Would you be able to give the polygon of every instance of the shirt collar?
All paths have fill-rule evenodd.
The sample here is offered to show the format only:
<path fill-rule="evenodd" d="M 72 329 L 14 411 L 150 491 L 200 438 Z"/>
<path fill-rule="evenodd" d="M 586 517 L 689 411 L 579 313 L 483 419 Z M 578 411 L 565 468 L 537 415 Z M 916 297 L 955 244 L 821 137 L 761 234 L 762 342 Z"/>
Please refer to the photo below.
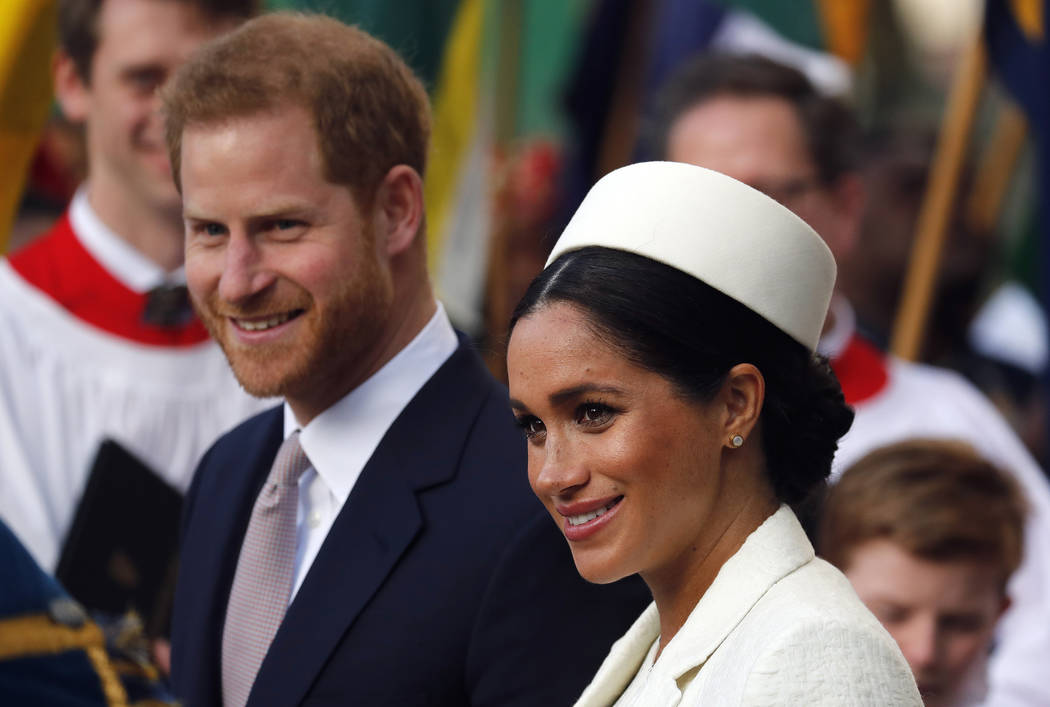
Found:
<path fill-rule="evenodd" d="M 130 290 L 141 293 L 163 284 L 184 284 L 185 276 L 182 266 L 169 273 L 134 248 L 104 223 L 90 205 L 86 186 L 81 186 L 74 196 L 70 206 L 69 216 L 74 234 L 88 252 L 115 278 Z"/>
<path fill-rule="evenodd" d="M 437 310 L 429 322 L 411 342 L 373 375 L 302 428 L 300 442 L 319 477 L 341 503 L 345 503 L 360 473 L 391 425 L 424 385 L 458 347 L 458 339 L 442 304 L 438 303 Z M 290 406 L 284 403 L 284 433 L 285 439 L 299 427 Z"/>

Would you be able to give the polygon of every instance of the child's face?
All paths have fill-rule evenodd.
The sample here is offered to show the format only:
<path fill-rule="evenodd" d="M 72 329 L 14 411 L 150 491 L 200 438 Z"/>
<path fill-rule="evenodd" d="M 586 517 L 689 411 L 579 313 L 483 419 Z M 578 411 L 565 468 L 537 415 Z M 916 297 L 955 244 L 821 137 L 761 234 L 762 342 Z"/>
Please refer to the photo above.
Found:
<path fill-rule="evenodd" d="M 971 561 L 934 562 L 916 557 L 887 539 L 866 541 L 851 552 L 845 573 L 860 597 L 898 643 L 912 670 L 926 705 L 950 705 L 966 692 L 968 682 L 979 678 L 997 620 L 1009 603 L 1002 593 L 1000 569 L 992 563 Z"/>

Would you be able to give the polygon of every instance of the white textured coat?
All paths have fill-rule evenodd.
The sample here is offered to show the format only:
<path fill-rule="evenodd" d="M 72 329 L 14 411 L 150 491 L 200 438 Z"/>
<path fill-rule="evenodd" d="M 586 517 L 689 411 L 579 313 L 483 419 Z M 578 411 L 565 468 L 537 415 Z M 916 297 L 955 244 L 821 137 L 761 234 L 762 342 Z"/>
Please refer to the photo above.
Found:
<path fill-rule="evenodd" d="M 817 557 L 792 511 L 784 505 L 749 536 L 738 552 L 728 561 L 649 672 L 635 705 L 648 707 L 740 705 L 918 706 L 922 703 L 908 666 L 894 641 L 859 600 L 842 573 Z M 615 703 L 641 667 L 661 628 L 655 605 L 651 605 L 616 644 L 577 703 L 577 707 L 606 707 Z"/>

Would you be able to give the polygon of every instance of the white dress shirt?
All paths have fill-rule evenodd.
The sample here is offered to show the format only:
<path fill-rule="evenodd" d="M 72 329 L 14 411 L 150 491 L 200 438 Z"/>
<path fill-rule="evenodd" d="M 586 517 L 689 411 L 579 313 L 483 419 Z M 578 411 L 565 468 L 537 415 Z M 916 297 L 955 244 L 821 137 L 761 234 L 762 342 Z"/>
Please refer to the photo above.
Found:
<path fill-rule="evenodd" d="M 295 577 L 291 599 L 295 596 L 335 520 L 363 469 L 391 425 L 424 385 L 459 346 L 457 336 L 442 305 L 438 303 L 437 310 L 429 322 L 411 342 L 371 377 L 300 429 L 300 443 L 312 465 L 300 476 Z M 284 407 L 284 433 L 285 439 L 300 427 L 288 403 Z"/>
<path fill-rule="evenodd" d="M 143 293 L 163 284 L 185 284 L 185 275 L 183 266 L 169 272 L 138 251 L 104 224 L 91 207 L 88 199 L 87 188 L 82 186 L 72 199 L 69 209 L 69 218 L 76 237 L 84 247 L 112 276 L 134 292 Z"/>

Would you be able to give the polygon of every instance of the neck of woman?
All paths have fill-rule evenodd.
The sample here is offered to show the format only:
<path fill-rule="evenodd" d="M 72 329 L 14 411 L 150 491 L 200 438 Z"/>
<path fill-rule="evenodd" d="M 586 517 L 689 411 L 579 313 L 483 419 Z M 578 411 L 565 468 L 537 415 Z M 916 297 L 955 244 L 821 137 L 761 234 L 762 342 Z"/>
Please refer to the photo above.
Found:
<path fill-rule="evenodd" d="M 682 627 L 697 604 L 714 581 L 722 567 L 741 547 L 749 535 L 779 508 L 779 502 L 764 482 L 759 489 L 741 489 L 734 499 L 726 499 L 716 502 L 727 510 L 719 515 L 705 530 L 705 535 L 690 548 L 686 557 L 672 567 L 642 574 L 653 596 L 660 617 L 661 631 L 657 657 Z"/>

